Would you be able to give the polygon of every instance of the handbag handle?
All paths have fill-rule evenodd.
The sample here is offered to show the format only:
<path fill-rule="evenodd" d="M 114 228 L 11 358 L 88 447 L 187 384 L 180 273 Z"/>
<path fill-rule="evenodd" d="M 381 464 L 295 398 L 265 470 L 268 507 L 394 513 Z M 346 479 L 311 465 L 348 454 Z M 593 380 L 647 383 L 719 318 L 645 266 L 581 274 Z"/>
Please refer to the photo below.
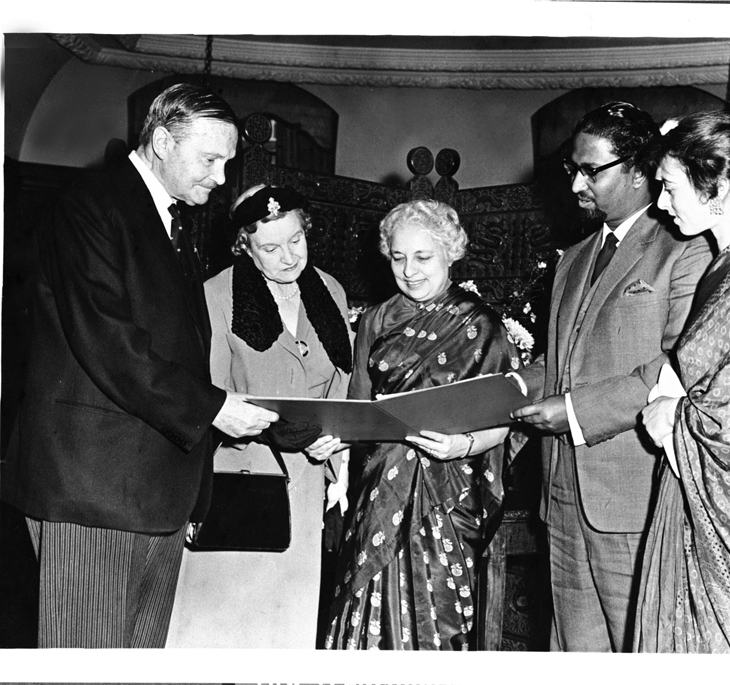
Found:
<path fill-rule="evenodd" d="M 282 455 L 278 448 L 272 444 L 268 445 L 271 450 L 287 480 L 287 484 L 290 480 L 290 477 L 284 460 Z"/>
<path fill-rule="evenodd" d="M 272 444 L 266 444 L 271 450 L 274 456 L 288 483 L 290 482 L 290 476 L 284 460 L 282 454 L 276 446 Z M 223 444 L 223 440 L 219 440 L 215 449 L 214 453 L 218 451 Z"/>

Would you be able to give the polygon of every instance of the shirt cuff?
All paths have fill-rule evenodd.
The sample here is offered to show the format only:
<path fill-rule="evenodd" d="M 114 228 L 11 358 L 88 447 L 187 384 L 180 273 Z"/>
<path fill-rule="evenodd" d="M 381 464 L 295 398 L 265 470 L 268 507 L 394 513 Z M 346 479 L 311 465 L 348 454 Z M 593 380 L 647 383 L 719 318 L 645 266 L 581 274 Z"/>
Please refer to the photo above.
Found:
<path fill-rule="evenodd" d="M 582 431 L 578 423 L 573 406 L 570 393 L 566 393 L 565 396 L 566 409 L 573 445 L 576 446 L 586 444 Z"/>
<path fill-rule="evenodd" d="M 513 378 L 518 382 L 519 388 L 523 395 L 528 396 L 528 390 L 527 386 L 525 382 L 517 373 L 513 372 L 506 372 L 505 377 L 509 378 Z"/>

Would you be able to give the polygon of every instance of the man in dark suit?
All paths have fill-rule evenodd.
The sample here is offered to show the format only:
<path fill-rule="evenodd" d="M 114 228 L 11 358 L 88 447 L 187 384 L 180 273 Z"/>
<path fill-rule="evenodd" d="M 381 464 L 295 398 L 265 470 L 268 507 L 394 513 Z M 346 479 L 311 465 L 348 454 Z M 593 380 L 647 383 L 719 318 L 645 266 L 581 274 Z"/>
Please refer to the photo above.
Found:
<path fill-rule="evenodd" d="M 648 526 L 658 460 L 657 452 L 638 430 L 637 419 L 684 325 L 699 280 L 710 261 L 710 249 L 704 238 L 683 241 L 674 228 L 671 219 L 655 208 L 648 172 L 637 161 L 637 154 L 650 138 L 660 132 L 649 115 L 630 104 L 613 102 L 583 116 L 572 136 L 572 155 L 564 164 L 582 211 L 604 221 L 603 228 L 565 252 L 557 267 L 551 302 L 547 352 L 521 374 L 535 403 L 516 411 L 514 416 L 547 432 L 543 442 L 543 492 L 540 516 L 547 522 L 554 614 L 551 649 L 566 651 L 626 651 L 630 649 L 644 533 Z"/>
<path fill-rule="evenodd" d="M 198 260 L 181 224 L 176 203 L 205 204 L 211 190 L 225 181 L 224 166 L 235 154 L 238 136 L 235 114 L 224 100 L 193 86 L 178 84 L 161 93 L 151 105 L 141 134 L 139 148 L 113 170 L 106 171 L 65 193 L 40 239 L 40 258 L 34 310 L 34 334 L 25 393 L 3 471 L 3 497 L 25 515 L 40 567 L 39 647 L 163 647 L 166 639 L 188 520 L 199 520 L 207 510 L 212 480 L 212 426 L 234 437 L 259 435 L 278 415 L 247 403 L 245 396 L 213 387 L 209 373 L 209 323 Z"/>

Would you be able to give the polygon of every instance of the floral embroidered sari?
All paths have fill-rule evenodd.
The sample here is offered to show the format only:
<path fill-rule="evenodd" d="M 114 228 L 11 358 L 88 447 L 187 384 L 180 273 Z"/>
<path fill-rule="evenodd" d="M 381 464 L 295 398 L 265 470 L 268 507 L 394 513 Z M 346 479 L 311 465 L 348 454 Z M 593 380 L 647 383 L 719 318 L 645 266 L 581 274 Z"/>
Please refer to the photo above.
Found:
<path fill-rule="evenodd" d="M 681 379 L 688 395 L 678 403 L 674 433 L 674 441 L 680 480 L 664 464 L 655 513 L 648 537 L 640 589 L 634 650 L 648 652 L 730 652 L 730 254 L 719 256 L 699 285 L 698 301 L 705 300 L 678 342 L 677 353 Z"/>
<path fill-rule="evenodd" d="M 502 479 L 503 449 L 501 445 L 485 453 L 445 462 L 434 460 L 417 447 L 400 443 L 384 443 L 365 446 L 361 475 L 354 484 L 353 518 L 347 525 L 325 647 L 341 649 L 468 649 L 474 614 L 476 565 L 488 542 L 488 527 L 499 512 L 503 496 Z M 445 384 L 488 373 L 509 371 L 520 367 L 519 356 L 497 314 L 476 295 L 454 285 L 428 305 L 418 304 L 400 294 L 364 313 L 356 345 L 356 359 L 349 397 L 362 399 Z"/>

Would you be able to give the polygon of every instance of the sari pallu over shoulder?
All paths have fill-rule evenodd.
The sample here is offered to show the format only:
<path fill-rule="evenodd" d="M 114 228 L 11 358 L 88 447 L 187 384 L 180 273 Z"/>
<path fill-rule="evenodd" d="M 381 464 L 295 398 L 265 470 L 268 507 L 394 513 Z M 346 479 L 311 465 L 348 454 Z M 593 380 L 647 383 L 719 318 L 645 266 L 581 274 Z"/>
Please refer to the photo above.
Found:
<path fill-rule="evenodd" d="M 443 462 L 429 458 L 426 453 L 408 444 L 384 443 L 368 447 L 361 477 L 355 488 L 353 517 L 346 529 L 340 568 L 331 615 L 336 616 L 348 599 L 393 560 L 409 539 L 420 534 L 425 518 L 437 508 L 445 516 L 476 490 L 480 496 L 474 500 L 480 505 L 475 513 L 483 525 L 499 511 L 503 495 L 502 476 L 503 448 L 499 446 L 485 453 L 458 460 Z M 520 367 L 519 357 L 505 330 L 497 313 L 476 295 L 453 285 L 443 295 L 427 305 L 417 304 L 397 295 L 366 320 L 375 329 L 367 361 L 367 371 L 371 384 L 371 397 L 442 385 L 488 373 L 505 372 Z M 488 544 L 488 540 L 480 540 L 479 546 Z"/>
<path fill-rule="evenodd" d="M 648 536 L 639 598 L 635 650 L 653 652 L 730 652 L 730 324 L 730 273 L 727 273 L 715 290 L 698 310 L 678 342 L 677 355 L 681 378 L 687 394 L 677 405 L 674 441 L 680 480 L 664 465 L 655 514 Z"/>

